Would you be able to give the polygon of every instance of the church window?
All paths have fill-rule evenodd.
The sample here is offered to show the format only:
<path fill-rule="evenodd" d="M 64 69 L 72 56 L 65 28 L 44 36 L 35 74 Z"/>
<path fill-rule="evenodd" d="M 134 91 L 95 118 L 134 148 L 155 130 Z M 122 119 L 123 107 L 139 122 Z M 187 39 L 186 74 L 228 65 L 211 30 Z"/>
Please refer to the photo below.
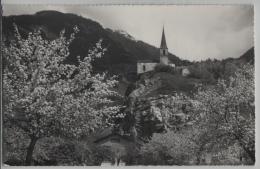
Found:
<path fill-rule="evenodd" d="M 143 71 L 146 71 L 146 68 L 144 64 L 143 67 Z"/>
<path fill-rule="evenodd" d="M 164 49 L 163 51 L 163 55 L 166 55 L 166 51 Z"/>

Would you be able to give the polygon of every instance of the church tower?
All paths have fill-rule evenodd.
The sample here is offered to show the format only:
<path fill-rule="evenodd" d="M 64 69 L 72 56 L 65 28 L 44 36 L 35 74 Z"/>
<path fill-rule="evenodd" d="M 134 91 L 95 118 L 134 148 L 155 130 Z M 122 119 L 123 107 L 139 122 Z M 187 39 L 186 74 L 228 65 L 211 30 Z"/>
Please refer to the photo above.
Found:
<path fill-rule="evenodd" d="M 168 50 L 167 46 L 164 32 L 164 27 L 163 29 L 161 42 L 160 49 L 160 64 L 168 65 Z"/>

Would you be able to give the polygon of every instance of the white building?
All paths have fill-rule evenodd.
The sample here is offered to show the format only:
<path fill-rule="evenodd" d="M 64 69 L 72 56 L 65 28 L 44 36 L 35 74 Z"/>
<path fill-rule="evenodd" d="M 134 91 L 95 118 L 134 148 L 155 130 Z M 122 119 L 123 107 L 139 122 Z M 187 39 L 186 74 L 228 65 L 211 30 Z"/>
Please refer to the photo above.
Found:
<path fill-rule="evenodd" d="M 182 71 L 182 76 L 186 77 L 187 76 L 191 73 L 190 72 L 188 68 L 183 68 Z"/>
<path fill-rule="evenodd" d="M 137 73 L 139 74 L 154 70 L 156 66 L 158 63 L 154 63 L 149 60 L 141 60 L 143 61 L 138 61 L 137 66 Z"/>
<path fill-rule="evenodd" d="M 151 71 L 155 69 L 156 65 L 161 64 L 165 65 L 169 65 L 168 52 L 167 43 L 166 45 L 166 40 L 164 30 L 163 28 L 161 43 L 160 48 L 160 63 L 154 62 L 148 60 L 144 60 L 138 61 L 137 66 L 137 74 L 139 74 Z M 175 64 L 171 63 L 170 66 L 175 67 Z"/>

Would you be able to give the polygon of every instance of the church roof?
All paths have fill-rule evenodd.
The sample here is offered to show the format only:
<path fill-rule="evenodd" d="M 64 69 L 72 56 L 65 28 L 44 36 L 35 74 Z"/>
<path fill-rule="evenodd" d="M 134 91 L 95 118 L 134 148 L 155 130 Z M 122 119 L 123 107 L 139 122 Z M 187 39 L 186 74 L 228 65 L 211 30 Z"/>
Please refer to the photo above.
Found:
<path fill-rule="evenodd" d="M 164 27 L 163 29 L 161 43 L 161 44 L 160 48 L 165 49 L 169 49 L 167 47 L 166 40 L 164 32 Z"/>

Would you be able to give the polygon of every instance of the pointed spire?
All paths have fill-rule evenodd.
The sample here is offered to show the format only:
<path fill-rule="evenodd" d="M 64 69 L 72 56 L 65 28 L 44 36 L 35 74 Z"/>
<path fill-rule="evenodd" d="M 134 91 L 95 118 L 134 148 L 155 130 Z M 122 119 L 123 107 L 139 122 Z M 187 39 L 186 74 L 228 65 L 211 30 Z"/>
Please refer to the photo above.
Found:
<path fill-rule="evenodd" d="M 161 45 L 160 48 L 163 49 L 168 49 L 167 46 L 164 32 L 164 26 L 163 28 L 162 37 L 161 41 Z"/>

